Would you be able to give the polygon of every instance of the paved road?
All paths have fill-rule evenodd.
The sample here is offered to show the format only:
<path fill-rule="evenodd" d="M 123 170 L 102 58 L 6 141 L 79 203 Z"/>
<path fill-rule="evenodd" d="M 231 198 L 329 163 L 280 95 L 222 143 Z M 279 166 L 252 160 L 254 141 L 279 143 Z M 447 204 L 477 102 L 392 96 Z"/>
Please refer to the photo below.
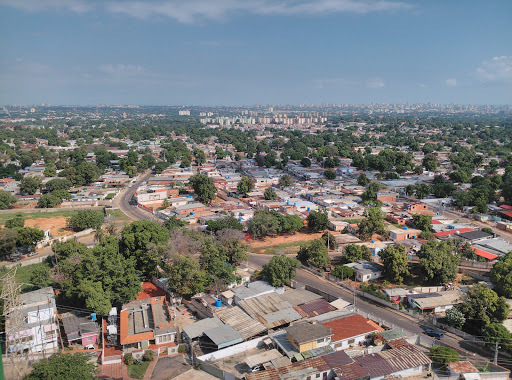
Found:
<path fill-rule="evenodd" d="M 114 207 L 119 207 L 130 219 L 135 220 L 143 220 L 143 219 L 161 222 L 161 219 L 155 216 L 148 212 L 143 210 L 131 203 L 134 194 L 138 188 L 143 182 L 148 180 L 153 174 L 151 171 L 149 171 L 138 178 L 136 182 L 132 184 L 132 187 L 124 189 L 114 200 Z"/>

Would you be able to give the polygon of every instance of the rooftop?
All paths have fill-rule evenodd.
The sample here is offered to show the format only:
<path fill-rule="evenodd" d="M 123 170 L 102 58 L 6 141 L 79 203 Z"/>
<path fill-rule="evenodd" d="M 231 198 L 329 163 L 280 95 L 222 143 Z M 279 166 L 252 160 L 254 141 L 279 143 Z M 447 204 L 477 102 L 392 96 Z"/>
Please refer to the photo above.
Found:
<path fill-rule="evenodd" d="M 315 323 L 307 323 L 300 323 L 296 325 L 290 326 L 285 330 L 297 344 L 305 343 L 317 340 L 322 338 L 329 337 L 333 334 L 330 329 L 321 324 Z"/>
<path fill-rule="evenodd" d="M 239 287 L 232 289 L 233 293 L 240 299 L 243 300 L 254 297 L 263 293 L 268 292 L 275 290 L 275 288 L 263 281 L 256 281 L 246 284 L 245 286 Z"/>
<path fill-rule="evenodd" d="M 384 330 L 372 321 L 369 320 L 358 314 L 349 316 L 323 323 L 323 326 L 331 330 L 333 334 L 332 341 L 336 342 L 350 338 L 374 332 L 380 332 Z"/>
<path fill-rule="evenodd" d="M 204 332 L 207 337 L 212 340 L 212 342 L 220 348 L 241 342 L 243 340 L 243 336 L 238 332 L 228 325 L 222 325 L 209 330 Z"/>

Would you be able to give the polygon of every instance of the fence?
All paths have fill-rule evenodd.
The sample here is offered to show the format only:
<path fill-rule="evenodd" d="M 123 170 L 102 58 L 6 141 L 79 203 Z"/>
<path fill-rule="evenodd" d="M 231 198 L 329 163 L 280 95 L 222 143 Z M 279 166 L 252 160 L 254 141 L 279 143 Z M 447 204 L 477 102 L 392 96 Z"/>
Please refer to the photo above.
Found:
<path fill-rule="evenodd" d="M 494 262 L 481 262 L 462 259 L 459 264 L 458 268 L 460 269 L 465 268 L 472 268 L 479 269 L 483 271 L 488 271 L 492 269 L 494 265 Z M 410 261 L 413 262 L 419 262 L 420 258 L 416 255 L 411 255 L 411 257 Z"/>

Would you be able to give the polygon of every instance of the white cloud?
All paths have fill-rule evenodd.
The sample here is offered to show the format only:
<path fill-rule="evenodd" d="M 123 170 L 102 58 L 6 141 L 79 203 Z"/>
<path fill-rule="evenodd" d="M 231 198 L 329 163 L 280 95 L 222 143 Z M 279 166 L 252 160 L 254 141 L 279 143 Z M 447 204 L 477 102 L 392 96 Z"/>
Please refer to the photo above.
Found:
<path fill-rule="evenodd" d="M 366 87 L 371 88 L 381 88 L 385 87 L 385 83 L 382 79 L 378 78 L 371 78 L 373 79 L 368 79 L 366 82 Z"/>
<path fill-rule="evenodd" d="M 147 73 L 146 69 L 142 66 L 126 64 L 103 64 L 98 66 L 98 70 L 103 73 L 110 75 L 116 75 L 131 76 L 145 74 Z"/>
<path fill-rule="evenodd" d="M 38 11 L 59 10 L 64 10 L 79 13 L 84 13 L 91 10 L 94 6 L 92 2 L 88 2 L 84 0 L 0 0 L 0 5 L 8 6 L 25 11 L 34 12 Z"/>
<path fill-rule="evenodd" d="M 411 9 L 413 5 L 400 1 L 374 0 L 252 0 L 219 0 L 215 1 L 209 0 L 166 0 L 144 1 L 139 0 L 125 1 L 116 0 L 107 5 L 107 9 L 114 13 L 124 14 L 141 19 L 148 19 L 154 17 L 164 17 L 176 20 L 182 23 L 193 23 L 208 20 L 221 21 L 231 14 L 244 12 L 261 15 L 320 15 L 344 12 L 364 14 L 372 12 L 391 11 Z"/>
<path fill-rule="evenodd" d="M 485 61 L 477 68 L 476 73 L 476 77 L 483 82 L 512 82 L 512 56 L 498 56 L 493 58 L 489 61 Z"/>
<path fill-rule="evenodd" d="M 420 83 L 419 82 L 418 87 L 423 88 L 428 88 L 429 86 L 428 84 Z"/>
<path fill-rule="evenodd" d="M 450 87 L 454 87 L 457 86 L 457 82 L 456 78 L 450 78 L 445 80 L 445 84 Z"/>

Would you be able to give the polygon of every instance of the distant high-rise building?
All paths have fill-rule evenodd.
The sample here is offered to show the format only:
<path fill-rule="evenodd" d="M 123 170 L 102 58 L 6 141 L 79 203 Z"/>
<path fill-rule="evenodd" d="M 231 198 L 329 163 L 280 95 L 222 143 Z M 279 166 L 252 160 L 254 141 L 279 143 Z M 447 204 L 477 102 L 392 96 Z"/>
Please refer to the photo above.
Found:
<path fill-rule="evenodd" d="M 190 110 L 180 110 L 179 112 L 179 116 L 190 116 Z"/>

